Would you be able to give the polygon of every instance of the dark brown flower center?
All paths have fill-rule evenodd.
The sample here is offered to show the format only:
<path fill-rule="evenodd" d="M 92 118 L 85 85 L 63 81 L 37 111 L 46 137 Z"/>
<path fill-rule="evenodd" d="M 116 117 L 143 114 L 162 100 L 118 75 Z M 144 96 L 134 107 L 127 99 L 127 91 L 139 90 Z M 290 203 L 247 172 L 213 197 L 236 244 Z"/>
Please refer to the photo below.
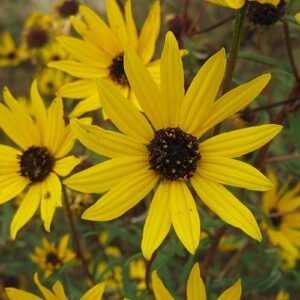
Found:
<path fill-rule="evenodd" d="M 10 52 L 6 55 L 7 59 L 14 60 L 17 56 L 15 51 L 12 51 Z"/>
<path fill-rule="evenodd" d="M 66 0 L 58 7 L 58 11 L 61 17 L 66 18 L 72 15 L 73 15 L 77 14 L 79 6 L 79 4 L 77 1 L 73 0 Z"/>
<path fill-rule="evenodd" d="M 60 260 L 55 253 L 52 252 L 48 254 L 46 258 L 46 263 L 49 264 L 53 265 L 54 267 L 61 264 L 61 261 Z"/>
<path fill-rule="evenodd" d="M 26 40 L 29 48 L 39 48 L 43 46 L 48 42 L 49 36 L 48 31 L 44 30 L 45 29 L 38 27 L 40 26 L 32 26 L 26 36 Z"/>
<path fill-rule="evenodd" d="M 129 83 L 127 77 L 125 73 L 124 66 L 124 54 L 122 53 L 118 55 L 112 60 L 112 63 L 109 68 L 109 74 L 111 79 L 115 82 L 123 86 L 129 85 Z"/>
<path fill-rule="evenodd" d="M 282 217 L 279 213 L 277 209 L 273 208 L 274 209 L 271 209 L 269 213 L 270 215 L 270 219 L 272 223 L 272 224 L 275 228 L 279 228 L 281 224 L 282 218 Z"/>
<path fill-rule="evenodd" d="M 186 133 L 177 127 L 178 128 L 168 128 L 159 130 L 155 132 L 154 137 L 147 147 L 149 152 L 149 160 L 151 168 L 165 179 L 168 180 L 187 179 L 193 176 L 197 167 L 197 162 L 201 157 L 196 137 Z"/>
<path fill-rule="evenodd" d="M 40 147 L 32 146 L 22 153 L 22 155 L 18 156 L 19 160 L 20 168 L 20 174 L 25 177 L 29 178 L 32 184 L 38 182 L 43 181 L 48 175 L 52 170 L 54 166 L 54 158 L 49 154 L 48 149 L 44 147 Z"/>

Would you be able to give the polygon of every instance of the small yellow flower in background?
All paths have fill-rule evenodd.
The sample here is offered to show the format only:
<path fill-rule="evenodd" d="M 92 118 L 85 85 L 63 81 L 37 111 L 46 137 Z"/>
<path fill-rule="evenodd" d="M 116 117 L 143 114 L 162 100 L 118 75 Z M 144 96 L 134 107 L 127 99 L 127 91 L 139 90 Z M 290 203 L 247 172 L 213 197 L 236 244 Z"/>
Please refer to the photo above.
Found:
<path fill-rule="evenodd" d="M 276 300 L 288 300 L 290 299 L 289 294 L 289 293 L 283 290 L 280 290 L 276 297 Z"/>
<path fill-rule="evenodd" d="M 46 64 L 53 61 L 57 61 L 70 58 L 69 57 L 69 53 L 56 41 L 53 41 L 50 43 L 42 49 L 41 53 L 42 61 Z"/>
<path fill-rule="evenodd" d="M 126 47 L 129 46 L 135 50 L 154 78 L 159 78 L 159 65 L 158 61 L 150 62 L 153 57 L 157 38 L 159 33 L 160 25 L 160 7 L 159 0 L 155 2 L 141 30 L 140 34 L 138 34 L 131 10 L 131 0 L 126 1 L 125 6 L 125 18 L 122 13 L 115 0 L 109 0 L 105 2 L 108 21 L 108 25 L 92 10 L 85 6 L 80 6 L 80 13 L 83 17 L 84 21 L 74 17 L 71 18 L 75 30 L 82 36 L 83 40 L 71 37 L 59 37 L 58 40 L 65 49 L 69 51 L 72 56 L 75 60 L 66 60 L 50 63 L 49 66 L 63 71 L 79 79 L 63 86 L 56 94 L 62 97 L 74 99 L 85 99 L 79 103 L 70 116 L 78 116 L 86 112 L 94 110 L 100 107 L 100 104 L 94 81 L 95 78 L 103 78 L 109 80 L 125 97 L 130 99 L 137 104 L 134 94 L 131 89 L 124 70 L 123 62 L 123 58 Z"/>
<path fill-rule="evenodd" d="M 51 290 L 42 285 L 39 280 L 37 272 L 34 276 L 34 281 L 44 298 L 44 300 L 66 300 L 70 299 L 66 296 L 62 283 L 60 281 L 56 281 Z M 5 290 L 10 300 L 37 300 L 41 300 L 43 299 L 33 294 L 26 291 L 14 288 L 7 287 Z M 103 283 L 99 283 L 94 286 L 87 291 L 79 300 L 101 300 L 104 292 L 105 284 Z"/>
<path fill-rule="evenodd" d="M 62 186 L 59 177 L 68 175 L 73 168 L 81 161 L 72 155 L 66 156 L 72 148 L 74 143 L 74 136 L 69 126 L 65 126 L 63 114 L 63 104 L 60 98 L 54 99 L 47 110 L 38 91 L 36 81 L 34 81 L 31 88 L 31 98 L 32 108 L 30 112 L 10 94 L 9 90 L 6 87 L 3 94 L 6 105 L 0 103 L 0 127 L 5 133 L 17 146 L 0 145 L 0 205 L 16 197 L 26 189 L 25 195 L 11 223 L 10 232 L 12 238 L 15 239 L 18 232 L 31 218 L 39 207 L 42 221 L 46 230 L 50 232 L 50 227 L 56 206 L 62 206 Z"/>
<path fill-rule="evenodd" d="M 206 291 L 204 283 L 200 275 L 200 269 L 199 264 L 195 264 L 192 269 L 189 276 L 187 284 L 187 300 L 205 300 L 207 299 L 206 295 Z M 158 276 L 156 270 L 152 274 L 152 280 L 153 290 L 156 300 L 173 300 L 175 299 L 166 288 L 161 280 Z M 223 292 L 216 300 L 240 300 L 242 291 L 241 280 L 239 279 L 235 284 Z"/>
<path fill-rule="evenodd" d="M 224 6 L 229 7 L 233 9 L 239 9 L 245 5 L 245 3 L 247 0 L 205 0 L 215 4 Z M 252 1 L 257 2 L 261 4 L 272 4 L 276 6 L 279 4 L 280 0 L 249 0 L 247 1 Z"/>
<path fill-rule="evenodd" d="M 295 16 L 296 21 L 300 24 L 300 13 L 297 13 Z"/>
<path fill-rule="evenodd" d="M 14 66 L 20 63 L 20 61 L 26 58 L 26 53 L 23 48 L 18 49 L 16 46 L 10 33 L 5 31 L 0 36 L 0 67 L 13 66 Z"/>
<path fill-rule="evenodd" d="M 283 249 L 278 249 L 278 255 L 281 259 L 281 263 L 280 267 L 282 271 L 286 272 L 296 267 L 297 262 L 300 258 L 300 252 L 297 254 L 291 254 L 291 252 Z"/>
<path fill-rule="evenodd" d="M 75 0 L 59 0 L 57 4 L 55 6 L 57 13 L 61 18 L 67 18 L 72 15 L 76 15 L 78 13 L 79 9 L 79 2 Z"/>
<path fill-rule="evenodd" d="M 33 254 L 30 254 L 30 259 L 37 264 L 38 264 L 41 269 L 44 270 L 44 277 L 46 278 L 50 276 L 53 272 L 58 270 L 65 264 L 75 260 L 76 254 L 72 250 L 68 249 L 69 235 L 64 235 L 57 246 L 53 243 L 50 243 L 46 238 L 42 238 L 43 248 L 39 247 L 35 247 Z"/>
<path fill-rule="evenodd" d="M 267 234 L 272 244 L 281 248 L 295 258 L 299 258 L 300 238 L 300 212 L 298 211 L 300 206 L 300 184 L 298 184 L 293 188 L 288 191 L 287 190 L 288 181 L 282 188 L 279 188 L 279 183 L 275 173 L 269 171 L 268 177 L 274 186 L 273 188 L 263 194 L 263 201 L 262 206 L 263 210 L 270 219 L 271 225 L 269 225 L 265 222 L 262 222 L 261 227 Z"/>
<path fill-rule="evenodd" d="M 234 89 L 215 101 L 226 67 L 226 55 L 223 49 L 209 59 L 198 72 L 185 95 L 183 68 L 179 49 L 173 34 L 168 32 L 161 59 L 161 84 L 160 89 L 136 53 L 130 48 L 125 54 L 125 69 L 129 81 L 147 118 L 129 101 L 124 98 L 110 83 L 104 80 L 98 80 L 99 92 L 103 107 L 111 120 L 122 133 L 105 130 L 93 125 L 86 125 L 75 119 L 71 121 L 71 126 L 81 143 L 96 153 L 111 158 L 106 161 L 74 175 L 64 181 L 67 186 L 78 191 L 92 193 L 108 192 L 83 214 L 82 219 L 97 221 L 107 221 L 117 218 L 136 205 L 157 186 L 144 227 L 142 243 L 142 251 L 145 258 L 149 259 L 165 238 L 173 224 L 177 235 L 187 250 L 193 254 L 198 246 L 200 238 L 200 220 L 196 203 L 189 189 L 190 183 L 203 202 L 215 213 L 226 222 L 241 229 L 254 239 L 261 240 L 261 234 L 256 221 L 250 210 L 225 188 L 222 184 L 262 191 L 268 190 L 272 185 L 268 179 L 255 168 L 243 162 L 233 159 L 255 150 L 271 140 L 281 131 L 282 125 L 261 125 L 221 134 L 199 143 L 199 139 L 209 130 L 247 105 L 256 97 L 266 85 L 271 77 L 268 73 Z"/>

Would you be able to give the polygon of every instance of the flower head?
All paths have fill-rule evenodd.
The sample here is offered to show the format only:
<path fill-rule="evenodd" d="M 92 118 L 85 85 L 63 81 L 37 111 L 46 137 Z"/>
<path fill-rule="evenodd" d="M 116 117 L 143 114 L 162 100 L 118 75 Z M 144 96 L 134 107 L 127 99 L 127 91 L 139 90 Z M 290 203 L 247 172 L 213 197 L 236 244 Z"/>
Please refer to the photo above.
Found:
<path fill-rule="evenodd" d="M 245 5 L 245 3 L 247 0 L 205 0 L 215 4 L 224 6 L 229 7 L 233 9 L 239 9 Z M 249 1 L 257 2 L 261 4 L 265 4 L 268 3 L 276 6 L 279 4 L 280 0 L 248 0 Z"/>
<path fill-rule="evenodd" d="M 34 81 L 31 88 L 31 96 L 32 108 L 31 112 L 25 109 L 23 105 L 16 100 L 11 94 L 7 88 L 4 89 L 4 98 L 6 105 L 0 103 L 0 127 L 5 133 L 16 145 L 16 147 L 0 144 L 0 176 L 1 180 L 0 185 L 0 203 L 2 204 L 14 198 L 26 190 L 25 195 L 15 215 L 11 224 L 11 237 L 15 239 L 17 232 L 29 221 L 36 211 L 39 206 L 45 229 L 50 232 L 50 227 L 56 206 L 62 206 L 62 187 L 59 177 L 68 175 L 70 172 L 80 161 L 72 155 L 66 156 L 73 147 L 74 137 L 69 127 L 65 125 L 63 114 L 63 106 L 61 98 L 54 99 L 47 110 L 37 89 L 36 81 Z"/>
<path fill-rule="evenodd" d="M 102 78 L 109 81 L 127 98 L 136 103 L 136 100 L 128 81 L 124 69 L 124 55 L 125 49 L 129 46 L 135 49 L 141 59 L 155 78 L 159 77 L 159 70 L 157 62 L 150 62 L 154 53 L 156 40 L 159 34 L 160 22 L 160 6 L 159 1 L 155 1 L 139 35 L 132 15 L 131 4 L 131 0 L 126 1 L 125 6 L 125 17 L 122 13 L 115 0 L 110 0 L 106 2 L 106 9 L 108 21 L 108 25 L 92 10 L 85 6 L 80 6 L 79 11 L 84 20 L 73 17 L 71 18 L 73 26 L 83 39 L 68 37 L 59 37 L 58 40 L 64 48 L 70 52 L 74 60 L 64 60 L 50 63 L 49 66 L 64 71 L 77 78 L 78 80 L 65 85 L 56 93 L 60 96 L 73 99 L 84 99 L 74 110 L 70 116 L 78 116 L 85 112 L 94 110 L 100 107 L 100 103 L 98 97 L 94 80 L 96 78 Z"/>
<path fill-rule="evenodd" d="M 187 284 L 187 300 L 205 300 L 207 299 L 206 295 L 206 291 L 204 283 L 200 275 L 200 269 L 199 264 L 195 264 L 190 272 Z M 152 279 L 153 289 L 156 300 L 173 300 L 174 298 L 166 288 L 161 280 L 158 276 L 156 270 L 152 274 Z M 242 288 L 240 279 L 236 283 L 222 293 L 216 300 L 228 300 L 226 299 L 235 300 L 239 300 L 241 296 Z"/>
<path fill-rule="evenodd" d="M 68 249 L 69 235 L 64 235 L 57 246 L 53 243 L 49 243 L 49 241 L 45 238 L 42 239 L 43 244 L 43 248 L 39 247 L 35 247 L 34 253 L 30 255 L 31 260 L 39 265 L 42 270 L 44 270 L 44 274 L 45 278 L 49 277 L 54 271 L 58 270 L 65 264 L 74 260 L 76 255 L 72 250 Z"/>
<path fill-rule="evenodd" d="M 60 281 L 56 281 L 51 290 L 42 285 L 39 280 L 37 272 L 35 273 L 34 278 L 35 283 L 43 296 L 45 300 L 69 300 L 65 293 L 62 283 Z M 7 287 L 5 290 L 10 300 L 16 300 L 24 299 L 28 300 L 37 300 L 41 298 L 33 294 L 26 291 L 14 288 Z M 104 292 L 105 284 L 103 283 L 99 283 L 94 286 L 87 291 L 79 300 L 84 300 L 97 299 L 101 300 Z"/>
<path fill-rule="evenodd" d="M 275 125 L 257 126 L 221 134 L 203 141 L 203 134 L 220 122 L 238 111 L 254 99 L 269 81 L 270 75 L 266 74 L 236 88 L 224 95 L 217 102 L 215 99 L 224 74 L 226 59 L 223 49 L 209 59 L 200 70 L 184 95 L 184 78 L 181 58 L 177 43 L 172 33 L 168 32 L 161 59 L 161 87 L 157 85 L 138 56 L 130 48 L 125 54 L 125 69 L 130 85 L 134 91 L 145 114 L 144 116 L 132 103 L 128 101 L 107 81 L 98 80 L 99 92 L 105 110 L 112 121 L 122 133 L 104 130 L 92 125 L 87 126 L 76 120 L 71 121 L 74 132 L 82 143 L 88 148 L 111 159 L 68 178 L 64 183 L 71 188 L 82 192 L 101 193 L 109 191 L 83 214 L 84 219 L 96 221 L 107 221 L 118 217 L 136 205 L 154 189 L 155 191 L 143 231 L 142 250 L 145 257 L 149 259 L 165 238 L 172 224 L 179 238 L 188 251 L 193 254 L 198 246 L 200 238 L 200 220 L 195 201 L 190 190 L 191 186 L 207 206 L 226 222 L 241 229 L 253 238 L 260 240 L 261 235 L 253 214 L 234 195 L 221 184 L 231 185 L 252 190 L 268 190 L 271 186 L 269 180 L 255 168 L 243 162 L 233 159 L 255 150 L 272 139 L 281 130 L 281 126 Z"/>

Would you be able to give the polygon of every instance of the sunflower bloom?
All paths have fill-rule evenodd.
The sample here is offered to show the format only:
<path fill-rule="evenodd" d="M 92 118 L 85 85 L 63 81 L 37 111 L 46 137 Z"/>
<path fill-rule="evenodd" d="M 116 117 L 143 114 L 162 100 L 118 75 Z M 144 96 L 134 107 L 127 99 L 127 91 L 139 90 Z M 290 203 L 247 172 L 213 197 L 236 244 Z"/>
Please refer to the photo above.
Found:
<path fill-rule="evenodd" d="M 245 3 L 247 0 L 205 0 L 212 3 L 223 6 L 229 7 L 233 9 L 239 9 L 245 5 Z M 247 1 L 252 1 L 257 2 L 261 4 L 272 4 L 272 5 L 276 6 L 279 4 L 280 0 L 249 0 Z"/>
<path fill-rule="evenodd" d="M 66 295 L 62 284 L 60 281 L 56 281 L 51 290 L 42 285 L 39 280 L 37 272 L 34 276 L 34 281 L 44 298 L 41 298 L 33 294 L 23 290 L 8 287 L 5 289 L 8 296 L 10 300 L 18 300 L 22 299 L 31 300 L 66 300 L 70 299 Z M 94 299 L 101 300 L 104 292 L 105 284 L 103 283 L 99 283 L 94 286 L 87 291 L 79 300 L 89 300 Z"/>
<path fill-rule="evenodd" d="M 260 240 L 261 234 L 255 219 L 251 212 L 221 184 L 231 185 L 252 190 L 267 190 L 272 186 L 267 178 L 252 166 L 234 159 L 258 148 L 272 139 L 282 128 L 278 125 L 269 125 L 257 126 L 221 134 L 204 141 L 198 142 L 204 133 L 251 102 L 260 92 L 270 79 L 270 75 L 266 74 L 238 87 L 221 97 L 218 101 L 214 102 L 224 74 L 226 59 L 223 49 L 209 59 L 200 70 L 184 96 L 184 79 L 182 62 L 178 46 L 173 34 L 168 32 L 161 59 L 161 87 L 158 87 L 138 56 L 130 48 L 125 54 L 125 69 L 130 85 L 135 92 L 146 117 L 130 102 L 125 99 L 108 81 L 98 80 L 99 92 L 105 110 L 112 121 L 122 133 L 104 130 L 92 125 L 85 125 L 75 119 L 71 121 L 74 133 L 85 146 L 95 152 L 111 159 L 70 177 L 64 182 L 68 187 L 84 192 L 99 193 L 108 192 L 82 215 L 83 220 L 104 221 L 115 219 L 133 207 L 157 186 L 144 227 L 142 243 L 142 252 L 148 260 L 167 235 L 172 224 L 179 238 L 188 251 L 193 254 L 198 246 L 200 238 L 200 221 L 196 203 L 189 189 L 191 185 L 205 204 L 226 222 L 241 229 L 255 239 Z"/>
<path fill-rule="evenodd" d="M 263 194 L 263 210 L 269 217 L 271 225 L 269 225 L 265 222 L 263 222 L 261 227 L 265 230 L 272 244 L 279 247 L 296 259 L 299 257 L 300 237 L 300 215 L 299 211 L 300 203 L 300 184 L 298 184 L 288 192 L 285 192 L 287 186 L 284 186 L 280 189 L 278 189 L 279 184 L 274 172 L 269 172 L 268 176 L 270 180 L 274 184 L 273 188 Z"/>
<path fill-rule="evenodd" d="M 190 272 L 187 284 L 187 300 L 205 300 L 207 299 L 206 295 L 206 291 L 204 283 L 200 275 L 200 269 L 199 264 L 195 264 Z M 173 300 L 175 299 L 166 288 L 161 280 L 158 276 L 156 270 L 152 274 L 152 279 L 153 289 L 156 300 Z M 242 288 L 240 279 L 236 283 L 222 293 L 216 300 L 239 300 L 241 297 Z"/>
<path fill-rule="evenodd" d="M 160 27 L 160 7 L 159 0 L 155 2 L 141 30 L 139 35 L 132 15 L 131 4 L 131 0 L 128 0 L 125 5 L 125 19 L 115 0 L 110 0 L 106 2 L 106 9 L 109 26 L 93 11 L 89 8 L 85 6 L 80 6 L 79 11 L 85 22 L 75 17 L 71 18 L 74 29 L 82 36 L 83 40 L 76 38 L 64 36 L 57 39 L 61 44 L 76 60 L 64 60 L 50 63 L 49 66 L 56 68 L 79 79 L 75 81 L 67 84 L 60 88 L 57 94 L 62 97 L 74 99 L 83 99 L 70 114 L 70 116 L 78 116 L 88 111 L 95 110 L 101 106 L 94 81 L 95 78 L 102 78 L 111 82 L 126 98 L 130 99 L 136 103 L 136 100 L 131 89 L 124 70 L 123 61 L 125 49 L 129 46 L 135 50 L 154 78 L 159 77 L 159 65 L 158 61 L 150 62 L 153 56 Z"/>
<path fill-rule="evenodd" d="M 10 232 L 12 238 L 15 239 L 18 231 L 30 220 L 40 204 L 40 213 L 46 230 L 50 232 L 50 227 L 56 206 L 62 206 L 62 188 L 59 176 L 66 176 L 80 161 L 72 155 L 66 156 L 72 148 L 74 141 L 74 137 L 69 127 L 65 125 L 63 117 L 63 106 L 61 98 L 55 98 L 47 110 L 45 107 L 43 101 L 37 89 L 36 81 L 31 86 L 31 100 L 34 117 L 31 116 L 28 110 L 11 95 L 7 88 L 4 89 L 4 98 L 6 105 L 0 104 L 0 127 L 5 133 L 18 147 L 13 147 L 6 145 L 0 145 L 0 204 L 7 202 L 20 194 L 25 190 L 25 195 L 11 223 Z"/>
<path fill-rule="evenodd" d="M 46 238 L 42 238 L 43 248 L 39 247 L 35 247 L 34 254 L 30 254 L 30 257 L 33 262 L 37 263 L 42 270 L 44 270 L 44 277 L 46 278 L 50 276 L 53 272 L 59 269 L 65 264 L 75 260 L 76 254 L 72 250 L 68 249 L 69 235 L 64 235 L 56 247 L 54 243 L 50 243 Z"/>

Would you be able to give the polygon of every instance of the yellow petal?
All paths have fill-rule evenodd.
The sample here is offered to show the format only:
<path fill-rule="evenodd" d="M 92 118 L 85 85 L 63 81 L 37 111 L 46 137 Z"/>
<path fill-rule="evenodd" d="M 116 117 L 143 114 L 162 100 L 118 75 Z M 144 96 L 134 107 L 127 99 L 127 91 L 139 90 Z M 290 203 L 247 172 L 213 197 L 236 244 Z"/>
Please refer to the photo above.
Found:
<path fill-rule="evenodd" d="M 239 279 L 236 283 L 221 294 L 218 298 L 218 300 L 238 300 L 241 298 L 242 288 L 241 284 L 241 280 Z"/>
<path fill-rule="evenodd" d="M 61 239 L 59 243 L 58 250 L 58 255 L 62 257 L 63 256 L 65 255 L 68 245 L 70 239 L 70 235 L 69 234 L 65 234 Z"/>
<path fill-rule="evenodd" d="M 80 99 L 88 97 L 93 94 L 96 94 L 96 90 L 95 85 L 93 80 L 85 79 L 81 80 L 78 80 L 70 82 L 65 84 L 58 90 L 56 94 L 61 97 L 75 99 Z"/>
<path fill-rule="evenodd" d="M 43 299 L 29 292 L 14 288 L 5 288 L 5 290 L 9 299 L 12 300 L 43 300 Z"/>
<path fill-rule="evenodd" d="M 189 276 L 187 284 L 187 299 L 190 300 L 206 300 L 206 291 L 204 283 L 200 275 L 200 268 L 198 263 L 196 263 L 193 267 L 189 275 Z"/>
<path fill-rule="evenodd" d="M 100 100 L 102 103 L 104 110 L 115 125 L 124 133 L 129 136 L 130 136 L 143 143 L 148 143 L 152 140 L 153 136 L 153 131 L 150 125 L 146 119 L 138 109 L 134 107 L 134 105 L 120 94 L 120 92 L 114 88 L 111 84 L 103 80 L 98 79 L 96 82 L 98 90 Z"/>
<path fill-rule="evenodd" d="M 215 213 L 222 219 L 227 223 L 231 225 L 239 228 L 247 234 L 253 238 L 260 241 L 262 238 L 259 228 L 255 219 L 253 215 L 247 207 L 243 204 L 232 194 L 220 184 L 213 182 L 205 178 L 200 176 L 199 174 L 195 174 L 191 179 L 192 185 L 199 196 L 204 203 Z"/>
<path fill-rule="evenodd" d="M 241 85 L 230 91 L 224 95 L 213 104 L 210 111 L 207 113 L 207 117 L 204 121 L 195 132 L 196 137 L 200 136 L 214 126 L 243 108 L 256 98 L 267 84 L 271 78 L 270 74 L 266 74 L 258 77 L 251 81 Z"/>
<path fill-rule="evenodd" d="M 79 159 L 72 155 L 71 155 L 69 156 L 68 156 L 56 161 L 54 166 L 53 171 L 58 174 L 58 175 L 63 177 L 68 175 L 74 168 L 76 166 L 81 162 L 80 159 Z"/>
<path fill-rule="evenodd" d="M 99 109 L 101 105 L 100 102 L 96 89 L 94 94 L 94 92 L 89 96 L 85 99 L 79 102 L 71 112 L 69 115 L 69 118 L 72 118 L 80 116 L 86 113 L 87 112 L 93 111 Z"/>
<path fill-rule="evenodd" d="M 6 175 L 10 175 L 12 173 L 16 174 L 19 171 L 20 167 L 19 161 L 18 157 L 23 153 L 12 147 L 5 145 L 1 145 L 0 143 L 0 174 Z"/>
<path fill-rule="evenodd" d="M 171 200 L 169 201 L 171 212 L 171 219 L 176 233 L 178 237 L 188 251 L 193 255 L 199 244 L 200 240 L 200 220 L 199 215 L 195 201 L 185 182 L 179 181 L 172 181 L 165 184 L 170 185 L 169 190 L 169 197 Z"/>
<path fill-rule="evenodd" d="M 169 208 L 169 201 L 174 199 L 170 199 L 170 185 L 161 183 L 158 188 L 151 202 L 150 208 L 144 225 L 142 241 L 141 245 L 143 254 L 146 259 L 150 260 L 154 251 L 157 249 L 165 238 L 169 231 L 171 226 L 171 218 Z"/>
<path fill-rule="evenodd" d="M 112 131 L 105 130 L 97 126 L 93 125 L 85 124 L 81 122 L 76 119 L 72 119 L 71 122 L 72 129 L 79 140 L 84 146 L 96 153 L 108 157 L 113 158 L 123 156 L 141 156 L 146 157 L 148 156 L 148 152 L 145 146 L 137 142 L 132 138 L 116 132 Z"/>
<path fill-rule="evenodd" d="M 35 284 L 36 284 L 43 295 L 46 299 L 44 300 L 59 300 L 52 291 L 42 285 L 39 280 L 38 275 L 36 272 L 34 275 L 34 280 Z"/>
<path fill-rule="evenodd" d="M 143 170 L 138 173 L 126 178 L 121 181 L 101 198 L 92 206 L 87 209 L 82 216 L 83 219 L 97 221 L 106 221 L 114 219 L 120 216 L 136 205 L 139 202 L 153 189 L 158 179 L 158 177 L 152 171 L 148 170 Z"/>
<path fill-rule="evenodd" d="M 62 206 L 62 188 L 61 183 L 57 175 L 52 172 L 51 172 L 46 179 L 42 182 L 41 187 L 41 219 L 42 219 L 44 223 L 44 227 L 46 231 L 50 232 L 50 228 L 53 217 L 56 207 L 57 206 Z"/>
<path fill-rule="evenodd" d="M 244 6 L 245 2 L 245 0 L 205 0 L 215 4 L 224 6 L 229 7 L 233 9 L 239 9 Z"/>
<path fill-rule="evenodd" d="M 79 62 L 68 60 L 62 60 L 60 61 L 56 61 L 48 63 L 47 67 L 55 68 L 59 70 L 63 71 L 75 77 L 87 79 L 90 79 L 100 77 L 107 77 L 109 73 L 108 69 L 104 68 L 101 68 L 97 66 L 93 66 L 89 65 Z"/>
<path fill-rule="evenodd" d="M 105 283 L 100 283 L 98 284 L 97 284 L 88 290 L 80 299 L 81 300 L 101 300 L 104 292 L 105 287 Z"/>
<path fill-rule="evenodd" d="M 255 126 L 247 128 L 236 130 L 229 132 L 223 133 L 213 137 L 205 141 L 199 145 L 199 150 L 201 154 L 217 156 L 224 156 L 229 158 L 238 157 L 253 151 L 263 146 L 272 139 L 282 130 L 282 126 L 278 125 L 269 124 L 267 125 Z"/>
<path fill-rule="evenodd" d="M 107 16 L 110 27 L 120 41 L 124 49 L 127 45 L 127 32 L 123 16 L 119 7 L 115 0 L 109 0 L 111 1 L 106 1 L 106 8 Z"/>
<path fill-rule="evenodd" d="M 10 234 L 12 239 L 15 239 L 18 232 L 25 224 L 29 221 L 36 211 L 39 205 L 41 197 L 40 192 L 40 184 L 36 184 L 31 186 L 26 194 L 13 218 L 10 229 Z"/>
<path fill-rule="evenodd" d="M 54 293 L 57 295 L 57 299 L 62 300 L 68 300 L 67 296 L 65 294 L 63 286 L 61 282 L 60 281 L 56 281 L 52 288 Z"/>
<path fill-rule="evenodd" d="M 62 36 L 57 38 L 60 44 L 76 59 L 85 64 L 101 68 L 108 68 L 111 63 L 111 56 L 108 55 L 103 51 L 91 43 L 90 42 L 79 40 L 81 39 L 66 36 Z"/>
<path fill-rule="evenodd" d="M 278 202 L 278 207 L 281 212 L 289 212 L 295 209 L 299 206 L 299 196 L 298 196 L 300 189 L 300 183 L 299 183 L 294 186 L 294 187 L 284 194 Z"/>
<path fill-rule="evenodd" d="M 167 126 L 168 118 L 166 107 L 162 106 L 162 98 L 160 93 L 159 88 L 142 62 L 133 50 L 130 48 L 126 50 L 124 58 L 124 65 L 128 80 L 129 80 L 131 88 L 132 88 L 141 106 L 146 115 L 150 120 L 154 127 L 157 129 L 163 128 Z"/>
<path fill-rule="evenodd" d="M 272 187 L 272 183 L 260 172 L 255 168 L 250 165 L 240 161 L 224 157 L 205 156 L 203 155 L 200 160 L 198 164 L 198 171 L 201 176 L 213 181 L 223 184 L 235 186 L 245 188 L 251 190 L 265 191 Z"/>
<path fill-rule="evenodd" d="M 134 19 L 132 15 L 132 9 L 131 0 L 127 0 L 125 3 L 124 10 L 125 8 L 125 17 L 126 25 L 128 40 L 128 44 L 135 49 L 136 49 L 138 39 L 138 35 Z"/>
<path fill-rule="evenodd" d="M 71 129 L 70 125 L 69 125 L 64 128 L 63 143 L 61 143 L 55 154 L 55 158 L 57 159 L 63 157 L 68 154 L 71 150 L 74 144 L 75 140 L 75 136 Z"/>
<path fill-rule="evenodd" d="M 186 94 L 180 114 L 180 128 L 194 136 L 196 130 L 201 126 L 207 117 L 207 113 L 215 99 L 224 75 L 226 64 L 226 57 L 225 50 L 223 48 L 218 52 L 209 58 L 201 68 L 193 80 Z"/>
<path fill-rule="evenodd" d="M 71 189 L 85 193 L 102 193 L 108 190 L 113 188 L 119 182 L 132 174 L 139 172 L 142 169 L 147 169 L 149 164 L 145 158 L 141 157 L 122 157 L 120 158 L 114 158 L 89 168 L 85 170 L 75 174 L 65 180 L 64 183 L 66 185 Z"/>
<path fill-rule="evenodd" d="M 153 56 L 155 48 L 155 44 L 159 33 L 160 27 L 160 1 L 156 0 L 146 20 L 145 21 L 140 34 L 137 47 L 137 52 L 140 57 L 145 64 L 149 63 L 151 60 Z"/>
<path fill-rule="evenodd" d="M 154 271 L 151 276 L 153 288 L 153 290 L 156 300 L 174 300 L 170 293 L 166 288 L 161 280 L 158 276 L 156 271 Z"/>
<path fill-rule="evenodd" d="M 172 32 L 168 32 L 166 36 L 164 47 L 161 58 L 161 88 L 162 102 L 161 104 L 164 108 L 168 115 L 167 125 L 171 127 L 177 127 L 179 124 L 179 116 L 181 107 L 184 97 L 184 77 L 181 56 L 179 52 L 178 44 Z"/>

